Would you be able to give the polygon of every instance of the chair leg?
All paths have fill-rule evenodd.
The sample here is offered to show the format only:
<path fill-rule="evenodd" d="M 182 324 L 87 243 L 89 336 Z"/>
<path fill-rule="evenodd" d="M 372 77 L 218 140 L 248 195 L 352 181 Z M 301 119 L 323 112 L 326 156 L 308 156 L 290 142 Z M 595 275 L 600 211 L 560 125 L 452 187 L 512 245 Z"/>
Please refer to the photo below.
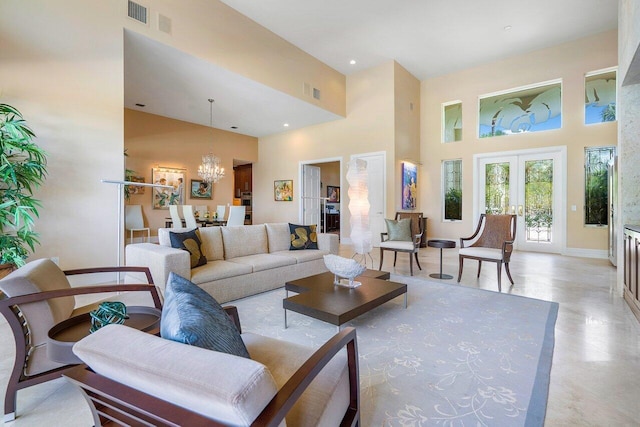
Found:
<path fill-rule="evenodd" d="M 482 266 L 482 262 L 480 259 L 478 262 L 478 265 L 477 278 L 481 277 L 480 276 Z"/>
<path fill-rule="evenodd" d="M 501 280 L 502 266 L 502 262 L 497 262 L 497 273 L 498 287 L 500 293 L 501 291 Z"/>
<path fill-rule="evenodd" d="M 409 253 L 410 265 L 410 275 L 413 276 L 413 256 L 412 258 L 411 253 Z"/>
<path fill-rule="evenodd" d="M 511 276 L 509 267 L 509 263 L 508 262 L 503 265 L 505 265 L 505 269 L 508 277 L 512 285 L 514 284 L 514 282 Z"/>
<path fill-rule="evenodd" d="M 418 253 L 416 252 L 415 251 L 414 255 L 417 265 L 420 270 L 422 270 L 420 265 L 418 257 Z"/>
<path fill-rule="evenodd" d="M 395 267 L 396 266 L 397 256 L 397 251 L 394 251 L 394 262 L 393 266 Z"/>
<path fill-rule="evenodd" d="M 458 283 L 460 282 L 463 269 L 463 263 L 464 258 L 461 256 L 459 256 L 459 272 L 457 281 Z"/>
<path fill-rule="evenodd" d="M 10 383 L 7 388 L 5 397 L 4 408 L 4 418 L 3 420 L 5 424 L 11 421 L 15 420 L 16 406 L 16 400 L 18 388 Z"/>
<path fill-rule="evenodd" d="M 380 248 L 380 259 L 379 270 L 383 269 L 382 268 L 383 260 L 383 256 L 384 252 L 383 248 Z"/>

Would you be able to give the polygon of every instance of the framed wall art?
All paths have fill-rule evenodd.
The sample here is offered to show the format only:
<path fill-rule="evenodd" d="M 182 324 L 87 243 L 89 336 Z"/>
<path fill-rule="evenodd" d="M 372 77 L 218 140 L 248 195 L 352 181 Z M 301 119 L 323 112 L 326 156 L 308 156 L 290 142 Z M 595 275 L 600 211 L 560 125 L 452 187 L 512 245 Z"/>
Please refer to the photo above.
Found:
<path fill-rule="evenodd" d="M 200 199 L 206 199 L 211 200 L 212 198 L 213 187 L 211 184 L 201 180 L 195 180 L 191 179 L 191 198 Z"/>
<path fill-rule="evenodd" d="M 185 198 L 185 191 L 184 186 L 186 169 L 181 169 L 160 167 L 152 168 L 152 182 L 155 184 L 172 186 L 174 188 L 152 188 L 152 201 L 153 209 L 168 209 L 170 205 L 180 205 L 184 204 Z"/>
<path fill-rule="evenodd" d="M 327 186 L 327 199 L 328 197 L 327 203 L 336 203 L 340 202 L 340 187 L 338 186 Z"/>
<path fill-rule="evenodd" d="M 129 194 L 132 195 L 140 195 L 145 194 L 145 186 L 141 186 L 129 185 Z M 136 182 L 145 183 L 145 178 L 141 176 L 130 176 L 126 179 L 131 182 Z"/>
<path fill-rule="evenodd" d="M 293 180 L 274 180 L 274 201 L 293 201 Z"/>
<path fill-rule="evenodd" d="M 412 210 L 417 208 L 417 167 L 414 163 L 404 162 L 402 165 L 402 209 Z"/>

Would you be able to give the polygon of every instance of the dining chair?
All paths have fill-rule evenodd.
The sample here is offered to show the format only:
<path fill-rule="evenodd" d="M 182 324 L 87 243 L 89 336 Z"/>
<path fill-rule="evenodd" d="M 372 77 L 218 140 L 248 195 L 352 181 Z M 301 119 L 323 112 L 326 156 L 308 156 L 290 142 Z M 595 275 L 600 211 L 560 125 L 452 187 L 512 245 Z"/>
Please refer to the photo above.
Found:
<path fill-rule="evenodd" d="M 227 220 L 227 226 L 235 226 L 244 225 L 245 216 L 245 212 L 246 206 L 231 206 L 229 212 L 229 216 Z"/>
<path fill-rule="evenodd" d="M 178 207 L 177 205 L 169 205 L 170 217 L 171 215 L 172 223 L 172 227 L 175 228 L 182 228 L 182 219 L 179 214 Z"/>
<path fill-rule="evenodd" d="M 206 205 L 196 205 L 194 208 L 195 212 L 197 212 L 199 218 L 203 219 L 208 209 Z"/>
<path fill-rule="evenodd" d="M 501 287 L 502 265 L 504 264 L 506 273 L 513 286 L 514 282 L 511 276 L 509 266 L 510 259 L 513 249 L 516 232 L 516 215 L 507 214 L 499 215 L 493 215 L 481 214 L 479 219 L 477 228 L 472 236 L 460 239 L 459 262 L 459 273 L 457 281 L 460 282 L 463 269 L 463 262 L 465 258 L 474 259 L 478 261 L 478 268 L 477 277 L 480 276 L 482 261 L 494 262 L 497 263 L 497 278 L 499 291 L 501 291 Z"/>
<path fill-rule="evenodd" d="M 197 228 L 197 221 L 196 221 L 193 209 L 193 205 L 184 205 L 182 206 L 183 210 L 183 214 L 185 221 L 186 227 L 189 228 Z"/>
<path fill-rule="evenodd" d="M 147 231 L 147 241 L 150 241 L 150 228 L 144 226 L 144 220 L 142 214 L 142 209 L 141 205 L 125 205 L 125 226 L 126 230 L 130 232 L 130 243 L 133 243 L 134 232 L 139 231 Z"/>
<path fill-rule="evenodd" d="M 226 206 L 224 205 L 217 205 L 216 211 L 217 215 L 217 219 L 220 221 L 223 221 L 225 217 L 226 211 Z"/>

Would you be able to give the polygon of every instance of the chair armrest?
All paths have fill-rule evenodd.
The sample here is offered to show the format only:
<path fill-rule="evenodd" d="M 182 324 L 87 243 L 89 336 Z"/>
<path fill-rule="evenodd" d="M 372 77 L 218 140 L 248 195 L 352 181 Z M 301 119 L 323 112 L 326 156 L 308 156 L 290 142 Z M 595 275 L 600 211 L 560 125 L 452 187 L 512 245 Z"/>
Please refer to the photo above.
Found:
<path fill-rule="evenodd" d="M 359 414 L 359 374 L 356 332 L 354 327 L 347 327 L 328 341 L 309 358 L 291 377 L 280 389 L 274 397 L 252 424 L 259 426 L 278 426 L 313 380 L 327 364 L 343 347 L 347 346 L 347 355 L 350 389 L 350 404 L 341 425 L 359 425 L 360 412 Z"/>
<path fill-rule="evenodd" d="M 513 250 L 514 245 L 514 241 L 504 241 L 502 247 L 503 261 L 506 262 L 510 262 L 510 257 Z"/>
<path fill-rule="evenodd" d="M 155 244 L 147 243 L 139 243 L 137 244 L 130 244 L 125 247 L 125 257 L 127 266 L 142 266 L 147 267 L 150 271 L 154 282 L 163 292 L 170 272 L 173 272 L 187 279 L 191 279 L 190 257 L 189 253 L 183 250 Z"/>
<path fill-rule="evenodd" d="M 383 242 L 387 240 L 388 240 L 388 233 L 386 232 L 382 232 L 381 234 L 380 232 L 381 238 L 381 242 Z"/>
<path fill-rule="evenodd" d="M 415 248 L 419 248 L 421 242 L 422 236 L 423 233 L 419 233 L 414 236 L 414 246 Z"/>
<path fill-rule="evenodd" d="M 241 335 L 243 333 L 242 332 L 239 315 L 238 311 L 236 306 L 225 306 L 223 308 L 234 324 L 238 330 Z"/>

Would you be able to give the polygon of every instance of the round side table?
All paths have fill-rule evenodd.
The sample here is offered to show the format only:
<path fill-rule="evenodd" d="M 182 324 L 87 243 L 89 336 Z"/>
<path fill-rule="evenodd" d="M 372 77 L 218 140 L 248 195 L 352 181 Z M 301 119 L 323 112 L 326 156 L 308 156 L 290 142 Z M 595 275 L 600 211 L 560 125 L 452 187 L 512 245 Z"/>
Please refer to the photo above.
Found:
<path fill-rule="evenodd" d="M 457 244 L 453 241 L 449 240 L 437 240 L 428 240 L 427 244 L 429 247 L 440 248 L 440 273 L 438 274 L 436 273 L 430 274 L 430 277 L 440 279 L 452 279 L 453 276 L 446 274 L 442 274 L 442 252 L 443 248 L 455 248 Z"/>

